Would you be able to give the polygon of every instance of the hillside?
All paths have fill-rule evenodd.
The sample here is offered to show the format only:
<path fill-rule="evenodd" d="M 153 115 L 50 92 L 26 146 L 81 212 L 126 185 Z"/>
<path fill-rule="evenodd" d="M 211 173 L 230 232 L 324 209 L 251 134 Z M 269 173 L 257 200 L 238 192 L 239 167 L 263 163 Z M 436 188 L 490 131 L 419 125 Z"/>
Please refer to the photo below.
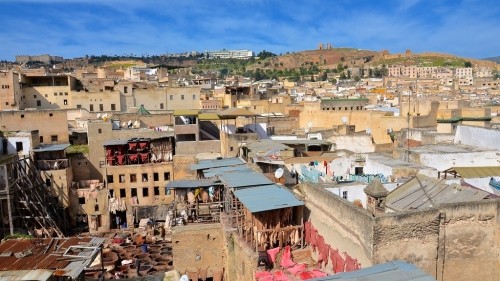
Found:
<path fill-rule="evenodd" d="M 495 56 L 497 57 L 484 58 L 483 60 L 489 61 L 493 62 L 498 63 L 500 64 L 500 56 Z"/>

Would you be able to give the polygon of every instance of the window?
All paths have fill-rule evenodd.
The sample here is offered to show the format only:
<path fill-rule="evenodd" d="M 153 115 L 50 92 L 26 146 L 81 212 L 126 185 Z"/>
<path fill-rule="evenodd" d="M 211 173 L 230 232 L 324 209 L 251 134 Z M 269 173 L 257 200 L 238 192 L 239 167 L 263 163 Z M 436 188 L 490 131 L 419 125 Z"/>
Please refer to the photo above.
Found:
<path fill-rule="evenodd" d="M 124 183 L 125 181 L 125 175 L 124 174 L 120 174 L 119 177 L 119 181 L 120 183 Z"/>
<path fill-rule="evenodd" d="M 184 95 L 181 95 L 181 100 L 184 100 Z"/>
<path fill-rule="evenodd" d="M 194 101 L 195 99 L 196 101 L 196 95 L 193 94 L 192 96 Z"/>
<path fill-rule="evenodd" d="M 142 182 L 147 182 L 148 180 L 148 174 L 147 173 L 143 173 L 142 176 Z"/>
<path fill-rule="evenodd" d="M 98 134 L 102 134 L 102 129 L 100 127 L 98 130 Z"/>
<path fill-rule="evenodd" d="M 114 178 L 113 175 L 107 175 L 107 182 L 109 183 L 113 183 L 114 182 Z"/>
<path fill-rule="evenodd" d="M 160 109 L 164 109 L 164 104 L 162 103 L 160 103 Z"/>
<path fill-rule="evenodd" d="M 37 98 L 37 96 L 35 95 L 32 97 Z"/>
<path fill-rule="evenodd" d="M 89 111 L 93 112 L 94 110 L 93 104 L 90 104 L 89 109 Z"/>
<path fill-rule="evenodd" d="M 21 118 L 24 118 L 24 114 L 21 114 Z"/>
<path fill-rule="evenodd" d="M 136 174 L 130 174 L 130 182 L 137 182 L 137 179 Z"/>
<path fill-rule="evenodd" d="M 159 186 L 155 186 L 154 189 L 154 196 L 159 196 L 160 195 L 160 191 Z"/>
<path fill-rule="evenodd" d="M 63 102 L 64 105 L 67 105 L 68 103 L 67 99 L 64 99 Z"/>
<path fill-rule="evenodd" d="M 76 107 L 77 109 L 81 109 L 82 105 L 81 107 L 81 104 L 77 104 Z"/>
<path fill-rule="evenodd" d="M 99 111 L 104 111 L 104 109 L 103 104 L 99 104 Z"/>
<path fill-rule="evenodd" d="M 99 212 L 99 205 L 97 204 L 95 204 L 94 207 L 95 212 Z"/>
<path fill-rule="evenodd" d="M 170 172 L 164 172 L 164 180 L 170 180 Z"/>
<path fill-rule="evenodd" d="M 109 197 L 113 198 L 114 196 L 114 191 L 115 190 L 111 189 L 109 191 Z"/>
<path fill-rule="evenodd" d="M 78 204 L 82 205 L 86 203 L 85 201 L 85 197 L 79 197 L 78 200 Z"/>
<path fill-rule="evenodd" d="M 9 102 L 4 103 L 7 105 L 9 105 Z"/>
<path fill-rule="evenodd" d="M 41 105 L 41 101 L 39 100 L 37 100 L 37 107 L 40 107 Z"/>
<path fill-rule="evenodd" d="M 51 135 L 51 141 L 53 142 L 57 142 L 58 140 L 58 136 L 56 135 Z"/>
<path fill-rule="evenodd" d="M 16 151 L 19 152 L 23 150 L 23 143 L 21 142 L 16 142 Z"/>
<path fill-rule="evenodd" d="M 153 172 L 153 177 L 154 181 L 158 181 L 159 179 L 159 175 L 156 171 L 154 174 Z"/>
<path fill-rule="evenodd" d="M 342 193 L 342 197 L 345 199 L 347 199 L 347 194 L 348 196 L 347 191 L 343 191 Z"/>
<path fill-rule="evenodd" d="M 114 111 L 116 110 L 116 105 L 115 104 L 111 104 L 111 110 Z"/>
<path fill-rule="evenodd" d="M 125 86 L 124 89 L 124 93 L 128 93 L 128 87 Z"/>
<path fill-rule="evenodd" d="M 144 197 L 148 197 L 149 195 L 149 188 L 147 187 L 143 187 L 142 190 L 142 196 Z"/>
<path fill-rule="evenodd" d="M 40 136 L 40 143 L 43 143 L 43 136 Z"/>
<path fill-rule="evenodd" d="M 59 96 L 62 96 L 63 94 L 63 92 L 59 92 Z"/>
<path fill-rule="evenodd" d="M 132 197 L 136 197 L 137 195 L 137 188 L 131 188 L 131 195 Z"/>
<path fill-rule="evenodd" d="M 125 198 L 126 196 L 126 190 L 123 188 L 121 188 L 120 191 L 120 196 L 121 198 Z"/>
<path fill-rule="evenodd" d="M 45 94 L 45 97 L 48 98 L 48 94 Z"/>
<path fill-rule="evenodd" d="M 64 95 L 67 96 L 68 94 L 68 92 L 64 92 Z"/>
<path fill-rule="evenodd" d="M 169 98 L 171 100 L 173 100 L 173 95 L 170 95 Z"/>
<path fill-rule="evenodd" d="M 52 117 L 53 115 L 53 113 L 49 113 L 49 117 Z"/>
<path fill-rule="evenodd" d="M 10 87 L 10 85 L 2 85 L 2 89 L 9 89 Z"/>
<path fill-rule="evenodd" d="M 54 96 L 57 96 L 57 92 L 54 92 Z"/>

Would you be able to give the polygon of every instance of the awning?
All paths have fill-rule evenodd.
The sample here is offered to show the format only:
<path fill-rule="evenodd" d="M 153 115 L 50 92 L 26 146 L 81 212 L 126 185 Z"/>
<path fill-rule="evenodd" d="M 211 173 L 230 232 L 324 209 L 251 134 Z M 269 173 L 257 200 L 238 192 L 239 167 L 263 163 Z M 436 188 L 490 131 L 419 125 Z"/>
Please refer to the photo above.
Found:
<path fill-rule="evenodd" d="M 33 152 L 43 152 L 56 151 L 60 151 L 65 150 L 68 146 L 69 148 L 70 144 L 49 144 L 45 145 L 42 145 L 37 148 L 33 149 Z"/>
<path fill-rule="evenodd" d="M 171 181 L 166 184 L 166 188 L 177 189 L 186 189 L 202 187 L 209 187 L 211 186 L 220 184 L 221 183 L 217 180 L 211 179 L 203 179 L 199 180 L 181 180 Z"/>
<path fill-rule="evenodd" d="M 305 203 L 299 200 L 286 188 L 275 185 L 265 185 L 248 188 L 235 190 L 234 193 L 235 197 L 252 213 L 292 207 L 305 205 L 303 204 Z"/>

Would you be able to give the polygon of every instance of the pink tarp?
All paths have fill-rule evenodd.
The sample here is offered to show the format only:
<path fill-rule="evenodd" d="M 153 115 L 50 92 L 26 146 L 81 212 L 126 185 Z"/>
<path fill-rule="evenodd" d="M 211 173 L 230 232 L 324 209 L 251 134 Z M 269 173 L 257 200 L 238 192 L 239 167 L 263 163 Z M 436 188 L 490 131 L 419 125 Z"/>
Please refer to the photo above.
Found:
<path fill-rule="evenodd" d="M 281 264 L 282 268 L 287 268 L 291 267 L 295 265 L 295 262 L 292 261 L 291 256 L 290 246 L 288 244 L 284 249 L 284 251 L 281 260 Z"/>
<path fill-rule="evenodd" d="M 271 262 L 273 263 L 275 262 L 277 253 L 280 251 L 280 247 L 276 247 L 278 248 L 275 248 L 267 250 L 267 254 Z"/>
<path fill-rule="evenodd" d="M 277 281 L 289 281 L 289 279 L 282 270 L 278 270 L 274 272 L 274 280 Z"/>

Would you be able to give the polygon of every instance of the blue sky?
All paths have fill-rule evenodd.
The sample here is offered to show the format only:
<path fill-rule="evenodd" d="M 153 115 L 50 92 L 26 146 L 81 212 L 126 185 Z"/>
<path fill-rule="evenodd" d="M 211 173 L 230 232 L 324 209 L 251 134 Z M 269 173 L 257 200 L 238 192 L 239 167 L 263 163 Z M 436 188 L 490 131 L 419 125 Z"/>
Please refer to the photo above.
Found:
<path fill-rule="evenodd" d="M 324 1 L 314 0 L 224 0 L 134 0 L 0 0 L 0 60 L 14 60 L 17 54 L 41 54 L 48 53 L 69 58 L 91 55 L 120 55 L 124 54 L 147 55 L 193 51 L 228 49 L 248 49 L 258 52 L 264 49 L 278 54 L 288 52 L 316 49 L 320 42 L 330 43 L 335 47 L 350 47 L 380 51 L 387 48 L 391 53 L 402 52 L 409 47 L 414 52 L 435 51 L 473 58 L 481 58 L 500 55 L 500 4 L 495 0 L 374 0 L 359 1 L 339 0 Z"/>

